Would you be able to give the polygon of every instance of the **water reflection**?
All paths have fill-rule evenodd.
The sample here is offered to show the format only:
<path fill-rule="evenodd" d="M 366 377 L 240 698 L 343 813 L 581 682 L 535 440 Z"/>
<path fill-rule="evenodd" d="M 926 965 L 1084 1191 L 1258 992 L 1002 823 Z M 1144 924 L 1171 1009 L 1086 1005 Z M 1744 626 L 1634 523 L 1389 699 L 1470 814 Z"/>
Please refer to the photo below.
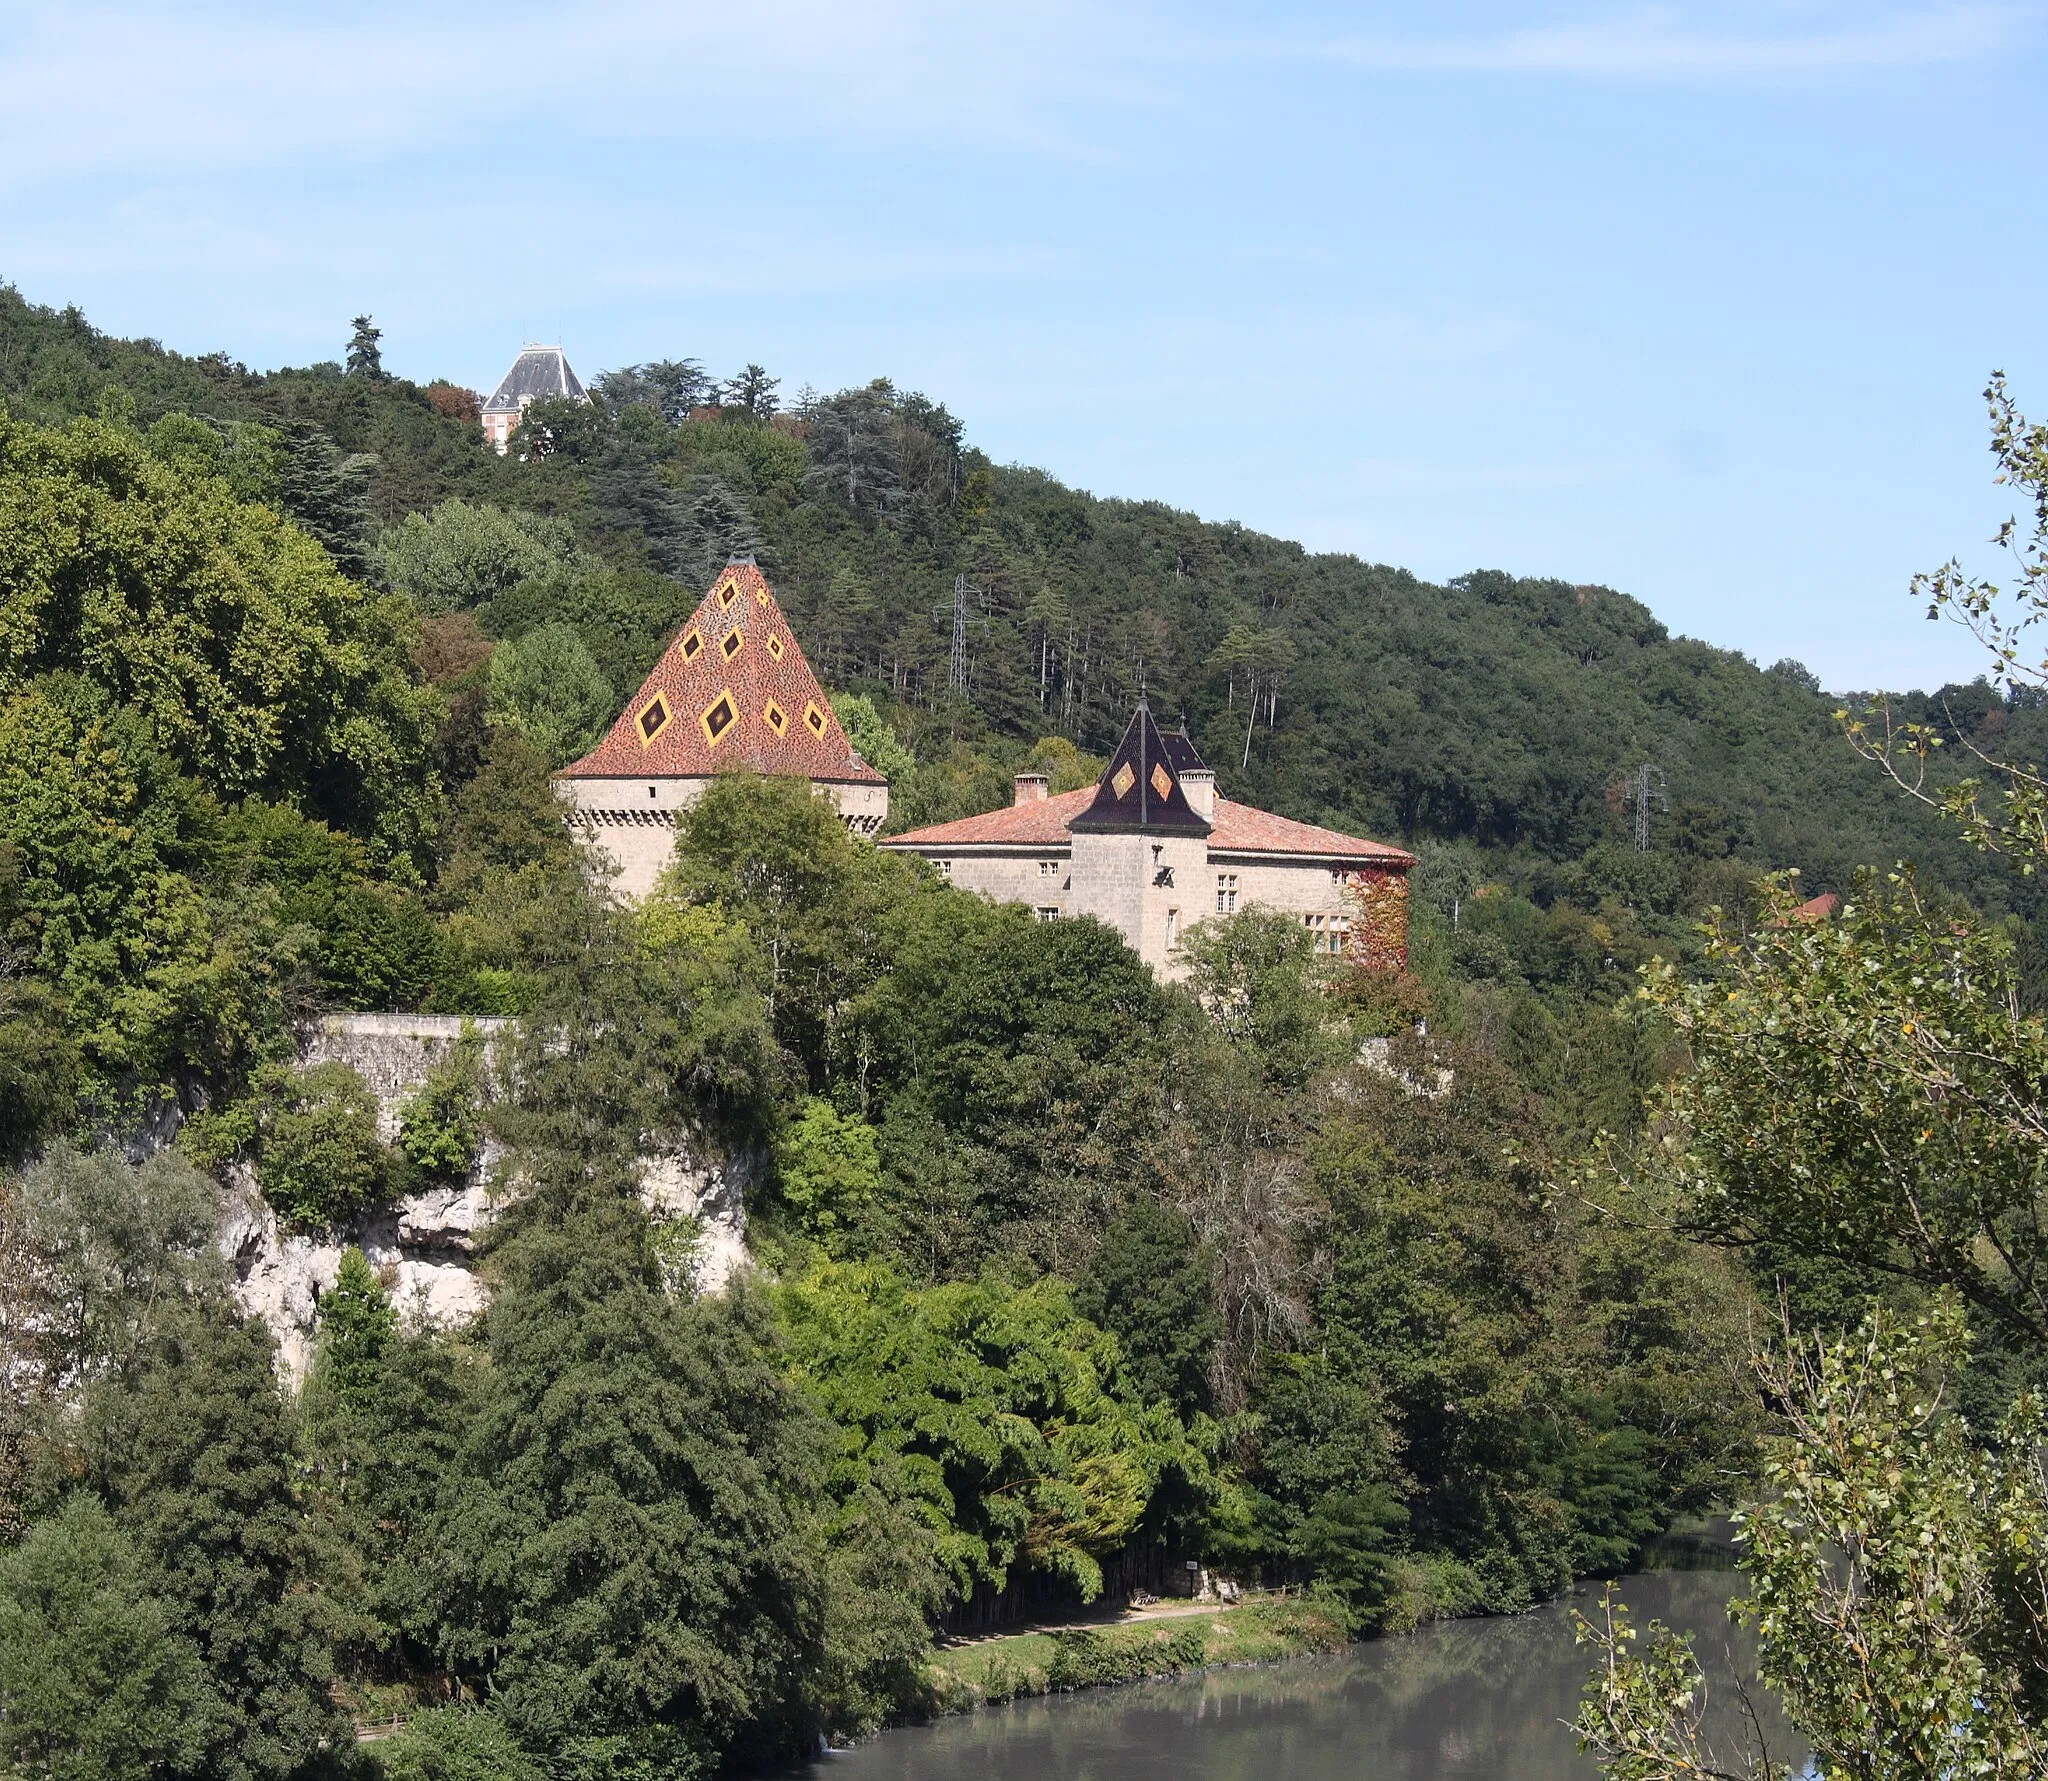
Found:
<path fill-rule="evenodd" d="M 937 1781 L 965 1775 L 980 1781 L 1425 1781 L 1585 1781 L 1597 1772 L 1564 1723 L 1574 1714 L 1591 1658 L 1573 1642 L 1568 1606 L 1555 1605 L 1521 1618 L 1436 1625 L 1412 1636 L 1372 1641 L 1336 1658 L 1299 1661 L 1021 1703 L 893 1733 L 827 1761 L 835 1781 Z M 1724 1613 L 1741 1580 L 1733 1573 L 1697 1571 L 1631 1577 L 1623 1591 L 1640 1624 L 1654 1617 L 1697 1634 L 1696 1645 L 1710 1676 L 1710 1702 L 1725 1731 L 1740 1719 L 1732 1678 L 1740 1675 L 1756 1697 L 1775 1759 L 1797 1761 L 1802 1755 L 1772 1703 L 1755 1687 L 1753 1642 Z M 1591 1609 L 1598 1592 L 1581 1592 L 1576 1604 Z"/>

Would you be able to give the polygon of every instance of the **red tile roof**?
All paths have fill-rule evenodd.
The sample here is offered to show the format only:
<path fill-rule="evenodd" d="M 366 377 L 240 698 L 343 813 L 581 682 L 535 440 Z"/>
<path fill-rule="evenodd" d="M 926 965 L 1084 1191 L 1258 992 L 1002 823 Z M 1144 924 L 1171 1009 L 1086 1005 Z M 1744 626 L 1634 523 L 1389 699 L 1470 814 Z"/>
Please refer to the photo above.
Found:
<path fill-rule="evenodd" d="M 759 568 L 750 561 L 727 566 L 597 748 L 564 770 L 565 778 L 697 777 L 735 768 L 835 782 L 883 783 L 847 740 Z"/>
<path fill-rule="evenodd" d="M 1348 858 L 1406 868 L 1416 856 L 1394 847 L 1288 819 L 1219 797 L 1208 845 L 1211 851 L 1305 855 L 1318 858 Z M 1097 790 L 1091 787 L 889 837 L 881 845 L 917 848 L 978 846 L 1065 846 L 1071 841 L 1069 820 L 1090 808 Z"/>
<path fill-rule="evenodd" d="M 1064 846 L 1070 842 L 1069 820 L 1089 808 L 1098 789 L 1092 785 L 1081 789 L 886 838 L 881 845 L 1009 845 Z"/>
<path fill-rule="evenodd" d="M 1211 852 L 1257 852 L 1349 857 L 1408 868 L 1416 863 L 1416 857 L 1403 849 L 1287 818 L 1218 797 L 1216 804 L 1216 818 L 1209 842 Z"/>

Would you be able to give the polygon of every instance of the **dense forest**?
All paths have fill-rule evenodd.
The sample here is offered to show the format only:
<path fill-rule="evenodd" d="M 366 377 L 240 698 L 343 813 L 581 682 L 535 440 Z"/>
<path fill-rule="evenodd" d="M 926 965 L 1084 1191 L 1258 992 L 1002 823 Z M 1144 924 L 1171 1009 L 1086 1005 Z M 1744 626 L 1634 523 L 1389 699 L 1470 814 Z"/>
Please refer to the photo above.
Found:
<path fill-rule="evenodd" d="M 1637 972 L 1713 970 L 1698 918 L 1794 867 L 1804 895 L 1913 858 L 1926 896 L 1982 909 L 2033 1005 L 2035 894 L 1859 760 L 1813 676 L 1673 637 L 1626 594 L 1481 570 L 1445 586 L 989 462 L 944 407 L 886 383 L 789 400 L 759 366 L 717 383 L 687 358 L 605 372 L 591 404 L 535 406 L 502 458 L 484 448 L 473 391 L 389 377 L 367 318 L 337 363 L 269 373 L 108 336 L 0 289 L 0 1221 L 0 1758 L 35 1773 L 284 1776 L 360 1765 L 349 1719 L 412 1716 L 374 1758 L 391 1775 L 681 1776 L 758 1761 L 919 1711 L 937 1629 L 1155 1582 L 1191 1558 L 1245 1582 L 1311 1590 L 1354 1631 L 1527 1606 L 1746 1487 L 1761 1413 L 1738 1386 L 1748 1315 L 1781 1294 L 1810 1323 L 1853 1315 L 1848 1267 L 1609 1216 L 1569 1185 L 1589 1146 L 1627 1147 L 1688 1050 Z M 1086 784 L 1141 688 L 1194 733 L 1229 795 L 1418 849 L 1410 970 L 1378 974 L 1313 956 L 1299 926 L 1254 910 L 1195 932 L 1191 982 L 1163 988 L 1108 929 L 987 905 L 849 837 L 802 787 L 733 777 L 688 814 L 663 888 L 638 909 L 609 901 L 571 846 L 548 776 L 597 738 L 729 555 L 761 561 L 858 745 L 892 779 L 897 827 L 992 807 L 1027 761 Z M 356 1253 L 324 1303 L 313 1375 L 288 1391 L 211 1244 L 220 1181 L 247 1169 L 287 1228 L 342 1231 L 367 1206 L 467 1175 L 490 1138 L 505 1155 L 483 1317 L 453 1330 L 422 1323 Z M 362 1080 L 296 1061 L 306 1022 L 333 1008 L 521 1017 L 492 1053 L 461 1046 L 382 1143 Z M 767 1159 L 749 1218 L 758 1270 L 721 1294 L 691 1289 L 689 1228 L 651 1218 L 639 1193 L 644 1135 L 677 1131 Z M 1898 696 L 1897 711 L 1959 741 L 2026 751 L 2045 726 L 2037 701 L 1977 684 Z"/>

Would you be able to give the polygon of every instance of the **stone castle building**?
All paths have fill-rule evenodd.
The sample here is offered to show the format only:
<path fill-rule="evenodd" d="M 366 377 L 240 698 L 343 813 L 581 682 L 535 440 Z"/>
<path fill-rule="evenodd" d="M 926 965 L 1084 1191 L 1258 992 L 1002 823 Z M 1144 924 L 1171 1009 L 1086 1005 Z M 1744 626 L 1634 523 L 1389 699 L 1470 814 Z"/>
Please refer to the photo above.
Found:
<path fill-rule="evenodd" d="M 528 406 L 538 400 L 590 401 L 587 391 L 568 364 L 562 347 L 527 343 L 481 410 L 480 421 L 485 437 L 500 456 L 506 453 L 511 433 L 517 428 Z"/>
<path fill-rule="evenodd" d="M 1300 917 L 1320 952 L 1386 968 L 1406 964 L 1407 877 L 1415 856 L 1397 848 L 1282 817 L 1217 796 L 1214 776 L 1183 731 L 1160 732 L 1142 699 L 1099 784 L 1054 797 L 1044 774 L 1019 774 L 1012 807 L 891 837 L 882 846 L 921 855 L 957 887 L 1033 907 L 1042 920 L 1094 915 L 1122 932 L 1135 951 L 1164 978 L 1180 975 L 1182 938 L 1197 923 L 1256 905 Z"/>
<path fill-rule="evenodd" d="M 888 784 L 853 749 L 815 678 L 765 578 L 751 558 L 728 564 L 598 747 L 560 774 L 572 826 L 614 864 L 619 893 L 635 899 L 651 891 L 673 852 L 677 814 L 695 802 L 714 775 L 735 769 L 806 778 L 833 801 L 852 832 L 872 838 L 888 817 Z"/>
<path fill-rule="evenodd" d="M 1114 927 L 1162 977 L 1180 974 L 1182 938 L 1196 923 L 1258 905 L 1299 917 L 1321 952 L 1384 967 L 1405 964 L 1407 875 L 1415 856 L 1397 848 L 1282 817 L 1217 796 L 1214 776 L 1183 731 L 1160 731 L 1143 700 L 1097 786 L 1054 796 L 1044 774 L 1019 774 L 1012 807 L 880 840 L 884 848 L 925 858 L 956 887 L 1028 906 L 1045 920 L 1093 915 Z M 629 899 L 647 896 L 672 856 L 677 820 L 720 772 L 739 770 L 807 778 L 860 837 L 878 838 L 888 815 L 889 787 L 846 738 L 759 568 L 747 558 L 727 565 L 599 746 L 559 775 L 572 828 L 616 870 L 616 889 Z"/>

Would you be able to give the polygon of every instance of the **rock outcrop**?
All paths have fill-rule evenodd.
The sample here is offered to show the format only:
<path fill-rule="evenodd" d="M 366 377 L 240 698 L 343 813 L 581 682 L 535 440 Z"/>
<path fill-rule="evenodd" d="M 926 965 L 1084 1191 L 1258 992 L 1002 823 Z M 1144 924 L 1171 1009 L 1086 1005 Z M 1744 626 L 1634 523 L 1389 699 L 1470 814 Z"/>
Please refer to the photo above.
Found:
<path fill-rule="evenodd" d="M 368 1208 L 341 1230 L 309 1234 L 285 1230 L 259 1193 L 253 1169 L 241 1164 L 231 1170 L 218 1245 L 237 1270 L 237 1297 L 247 1313 L 264 1318 L 278 1341 L 280 1365 L 296 1385 L 310 1368 L 317 1332 L 319 1298 L 333 1287 L 344 1251 L 360 1246 L 402 1314 L 445 1329 L 482 1312 L 489 1296 L 473 1265 L 478 1244 L 496 1209 L 491 1186 L 502 1155 L 489 1144 L 467 1179 Z M 748 1262 L 744 1200 L 766 1166 L 758 1152 L 723 1153 L 698 1133 L 684 1131 L 651 1143 L 642 1163 L 641 1196 L 656 1221 L 694 1220 L 690 1268 L 696 1290 L 717 1292 Z M 387 1143 L 397 1139 L 402 1102 L 459 1039 L 465 1023 L 458 1018 L 420 1015 L 338 1015 L 325 1018 L 304 1047 L 303 1064 L 339 1062 L 358 1070 L 378 1101 L 380 1134 Z M 489 1047 L 510 1023 L 501 1019 L 468 1022 Z"/>

